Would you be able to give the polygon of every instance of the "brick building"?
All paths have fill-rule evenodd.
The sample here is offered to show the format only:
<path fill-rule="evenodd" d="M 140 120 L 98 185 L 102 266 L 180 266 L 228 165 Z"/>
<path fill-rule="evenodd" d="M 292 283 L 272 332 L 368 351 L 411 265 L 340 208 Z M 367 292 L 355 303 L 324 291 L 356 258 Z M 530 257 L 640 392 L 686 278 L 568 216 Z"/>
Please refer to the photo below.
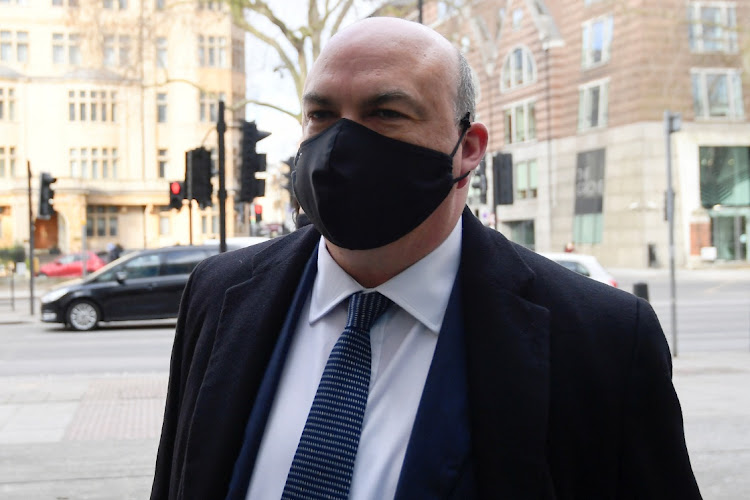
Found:
<path fill-rule="evenodd" d="M 747 97 L 750 92 L 750 2 L 662 0 L 653 3 L 642 0 L 466 0 L 425 2 L 423 20 L 451 39 L 466 54 L 479 82 L 478 120 L 488 125 L 491 133 L 486 169 L 489 191 L 486 204 L 474 191 L 469 202 L 483 220 L 516 241 L 539 251 L 559 251 L 571 240 L 578 251 L 594 254 L 607 266 L 635 267 L 664 266 L 668 261 L 668 228 L 665 220 L 666 158 L 664 110 L 681 113 L 681 130 L 671 134 L 673 185 L 675 192 L 675 252 L 678 266 L 708 265 L 712 262 L 750 262 L 750 125 L 747 120 Z M 512 190 L 506 181 L 497 185 L 513 194 L 511 203 L 494 205 L 501 193 L 492 193 L 500 152 L 512 155 Z"/>

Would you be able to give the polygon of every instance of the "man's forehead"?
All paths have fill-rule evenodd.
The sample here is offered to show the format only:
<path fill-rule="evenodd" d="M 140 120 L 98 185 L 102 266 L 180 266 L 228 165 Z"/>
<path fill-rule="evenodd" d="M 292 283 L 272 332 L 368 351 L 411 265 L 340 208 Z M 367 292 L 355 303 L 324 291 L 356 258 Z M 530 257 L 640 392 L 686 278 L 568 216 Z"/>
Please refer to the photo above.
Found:
<path fill-rule="evenodd" d="M 422 107 L 421 100 L 417 94 L 402 88 L 394 87 L 379 89 L 368 89 L 367 91 L 355 96 L 346 96 L 341 94 L 340 89 L 333 89 L 327 90 L 314 88 L 310 90 L 303 95 L 303 103 L 311 105 L 338 106 L 345 98 L 354 100 L 356 104 L 364 107 L 390 103 L 401 103 L 417 107 Z"/>

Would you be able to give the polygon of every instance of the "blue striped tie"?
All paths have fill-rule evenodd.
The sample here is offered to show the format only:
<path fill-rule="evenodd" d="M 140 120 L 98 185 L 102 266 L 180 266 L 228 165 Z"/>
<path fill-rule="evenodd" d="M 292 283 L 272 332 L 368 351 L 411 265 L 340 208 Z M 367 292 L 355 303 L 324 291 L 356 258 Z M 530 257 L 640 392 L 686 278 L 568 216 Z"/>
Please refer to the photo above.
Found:
<path fill-rule="evenodd" d="M 333 348 L 324 370 L 290 469 L 281 499 L 347 499 L 368 396 L 371 371 L 371 359 L 370 328 L 392 302 L 378 292 L 368 293 L 359 292 L 352 295 L 349 300 L 347 325 Z"/>

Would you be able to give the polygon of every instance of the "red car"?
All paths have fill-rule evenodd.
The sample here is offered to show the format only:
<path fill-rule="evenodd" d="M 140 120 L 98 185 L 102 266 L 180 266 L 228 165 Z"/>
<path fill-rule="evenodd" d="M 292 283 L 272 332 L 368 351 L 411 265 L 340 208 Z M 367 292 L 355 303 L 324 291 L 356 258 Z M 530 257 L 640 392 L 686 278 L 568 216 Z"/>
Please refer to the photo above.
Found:
<path fill-rule="evenodd" d="M 81 277 L 83 266 L 82 261 L 83 253 L 79 252 L 74 254 L 68 254 L 58 257 L 53 261 L 40 266 L 38 276 L 61 277 Z M 88 273 L 95 271 L 107 263 L 91 250 L 86 253 L 86 268 Z"/>

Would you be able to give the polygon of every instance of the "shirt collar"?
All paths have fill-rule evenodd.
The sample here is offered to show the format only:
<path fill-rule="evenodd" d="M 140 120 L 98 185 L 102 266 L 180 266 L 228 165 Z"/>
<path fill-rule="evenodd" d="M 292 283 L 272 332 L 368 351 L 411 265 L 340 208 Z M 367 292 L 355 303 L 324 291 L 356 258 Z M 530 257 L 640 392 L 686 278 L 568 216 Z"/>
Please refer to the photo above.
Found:
<path fill-rule="evenodd" d="M 459 266 L 460 258 L 462 231 L 460 218 L 450 235 L 432 252 L 388 281 L 371 290 L 380 292 L 414 317 L 435 333 L 439 333 Z M 367 290 L 343 270 L 330 255 L 325 244 L 325 240 L 321 237 L 317 259 L 318 271 L 313 288 L 308 322 L 313 323 L 324 316 L 350 295 L 359 291 Z"/>

